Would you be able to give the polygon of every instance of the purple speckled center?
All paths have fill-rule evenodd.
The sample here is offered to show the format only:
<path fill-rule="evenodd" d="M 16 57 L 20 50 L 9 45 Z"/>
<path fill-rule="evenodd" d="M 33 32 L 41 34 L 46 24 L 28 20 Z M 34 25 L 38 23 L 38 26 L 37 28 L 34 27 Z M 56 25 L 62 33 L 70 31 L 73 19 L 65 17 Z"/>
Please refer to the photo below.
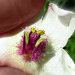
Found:
<path fill-rule="evenodd" d="M 46 40 L 42 42 L 36 47 L 35 46 L 35 45 L 37 41 L 40 37 L 42 35 L 37 34 L 36 32 L 34 33 L 30 32 L 29 37 L 29 41 L 27 45 L 25 42 L 25 36 L 26 35 L 22 36 L 22 39 L 19 45 L 18 46 L 19 49 L 18 52 L 19 55 L 23 55 L 25 60 L 28 61 L 32 61 L 36 62 L 41 58 L 39 57 L 43 57 L 43 53 L 45 52 L 45 48 L 47 40 Z"/>

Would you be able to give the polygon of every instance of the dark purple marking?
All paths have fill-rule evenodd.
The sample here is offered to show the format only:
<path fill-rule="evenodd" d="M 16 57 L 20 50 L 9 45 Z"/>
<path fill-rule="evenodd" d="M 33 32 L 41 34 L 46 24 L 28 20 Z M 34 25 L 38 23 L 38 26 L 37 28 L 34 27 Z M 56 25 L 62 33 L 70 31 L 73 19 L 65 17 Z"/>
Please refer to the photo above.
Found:
<path fill-rule="evenodd" d="M 30 36 L 30 42 L 32 43 L 37 41 L 40 37 L 40 35 L 36 33 L 31 33 Z"/>
<path fill-rule="evenodd" d="M 31 60 L 36 61 L 38 61 L 41 56 L 42 58 L 42 53 L 46 52 L 45 51 L 46 41 L 43 41 L 42 44 L 41 42 L 39 46 L 34 48 L 32 52 L 34 54 Z"/>
<path fill-rule="evenodd" d="M 25 53 L 30 53 L 28 52 L 32 50 L 32 49 L 31 45 L 29 43 L 25 45 Z"/>
<path fill-rule="evenodd" d="M 18 47 L 19 48 L 18 53 L 20 55 L 26 54 L 28 56 L 24 56 L 26 61 L 32 61 L 37 62 L 40 58 L 41 56 L 42 58 L 44 51 L 45 53 L 45 48 L 47 41 L 47 40 L 40 43 L 38 47 L 35 47 L 35 45 L 37 41 L 40 37 L 40 35 L 35 32 L 35 33 L 30 32 L 29 37 L 29 41 L 27 45 L 25 42 L 25 36 L 26 35 L 22 36 L 22 39 Z"/>

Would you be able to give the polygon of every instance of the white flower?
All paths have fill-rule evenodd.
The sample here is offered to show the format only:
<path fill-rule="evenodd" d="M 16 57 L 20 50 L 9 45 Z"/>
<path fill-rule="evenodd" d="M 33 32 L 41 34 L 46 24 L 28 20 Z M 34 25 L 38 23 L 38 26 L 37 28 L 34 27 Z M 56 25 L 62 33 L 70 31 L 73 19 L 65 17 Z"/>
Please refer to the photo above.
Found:
<path fill-rule="evenodd" d="M 34 24 L 30 26 L 29 27 L 29 28 L 34 27 L 36 27 L 38 29 L 44 30 L 46 34 L 47 36 L 48 34 L 48 41 L 49 43 L 47 47 L 46 48 L 47 52 L 48 51 L 46 54 L 47 56 L 47 54 L 49 55 L 45 58 L 47 59 L 41 60 L 41 61 L 37 63 L 33 62 L 26 62 L 22 59 L 23 58 L 15 53 L 18 49 L 16 48 L 18 41 L 19 43 L 21 39 L 21 35 L 23 35 L 23 31 L 18 34 L 14 35 L 15 36 L 2 38 L 0 40 L 0 48 L 1 46 L 3 50 L 1 54 L 0 52 L 0 55 L 5 55 L 2 57 L 6 56 L 5 57 L 4 61 L 7 60 L 9 61 L 7 62 L 9 65 L 10 66 L 21 69 L 21 70 L 26 71 L 29 73 L 33 74 L 34 75 L 75 75 L 75 65 L 74 63 L 65 50 L 63 50 L 63 48 L 66 44 L 68 40 L 71 36 L 73 33 L 75 29 L 75 13 L 58 8 L 58 6 L 52 3 L 50 3 L 48 9 L 48 10 L 44 18 L 39 20 L 39 21 Z M 0 59 L 3 59 L 1 56 Z M 2 41 L 3 43 L 4 45 L 2 45 Z M 8 54 L 5 53 L 7 52 Z M 2 47 L 4 46 L 4 48 Z"/>

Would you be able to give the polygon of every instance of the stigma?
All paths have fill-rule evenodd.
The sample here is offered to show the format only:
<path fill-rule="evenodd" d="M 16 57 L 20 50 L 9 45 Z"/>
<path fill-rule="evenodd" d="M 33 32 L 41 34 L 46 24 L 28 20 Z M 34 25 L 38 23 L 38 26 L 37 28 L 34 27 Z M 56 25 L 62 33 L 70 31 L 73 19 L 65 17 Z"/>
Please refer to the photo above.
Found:
<path fill-rule="evenodd" d="M 47 40 L 47 38 L 43 37 L 42 39 L 42 36 L 46 36 L 45 33 L 45 31 L 41 30 L 37 30 L 37 29 L 33 27 L 29 29 L 31 30 L 28 32 L 25 30 L 24 31 L 24 35 L 23 35 L 21 40 L 17 47 L 18 47 L 18 54 L 23 56 L 23 58 L 25 61 L 29 61 L 29 62 L 33 61 L 36 62 L 40 60 L 40 58 L 42 58 L 46 50 L 45 51 Z"/>

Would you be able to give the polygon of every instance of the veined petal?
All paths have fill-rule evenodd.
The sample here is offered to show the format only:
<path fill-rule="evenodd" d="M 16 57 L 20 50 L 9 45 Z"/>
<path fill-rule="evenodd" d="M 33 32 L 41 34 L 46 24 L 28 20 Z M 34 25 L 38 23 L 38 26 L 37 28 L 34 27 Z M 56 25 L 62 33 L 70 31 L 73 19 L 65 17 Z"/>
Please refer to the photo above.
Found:
<path fill-rule="evenodd" d="M 50 3 L 49 6 L 48 10 L 43 20 L 43 21 L 42 25 L 40 25 L 36 26 L 40 29 L 45 30 L 46 34 L 48 34 L 49 37 L 52 43 L 53 48 L 54 47 L 57 47 L 57 49 L 61 48 L 65 46 L 68 40 L 74 31 L 75 29 L 75 13 L 74 13 L 70 11 L 66 11 L 62 9 L 58 8 L 58 6 L 52 3 Z"/>

